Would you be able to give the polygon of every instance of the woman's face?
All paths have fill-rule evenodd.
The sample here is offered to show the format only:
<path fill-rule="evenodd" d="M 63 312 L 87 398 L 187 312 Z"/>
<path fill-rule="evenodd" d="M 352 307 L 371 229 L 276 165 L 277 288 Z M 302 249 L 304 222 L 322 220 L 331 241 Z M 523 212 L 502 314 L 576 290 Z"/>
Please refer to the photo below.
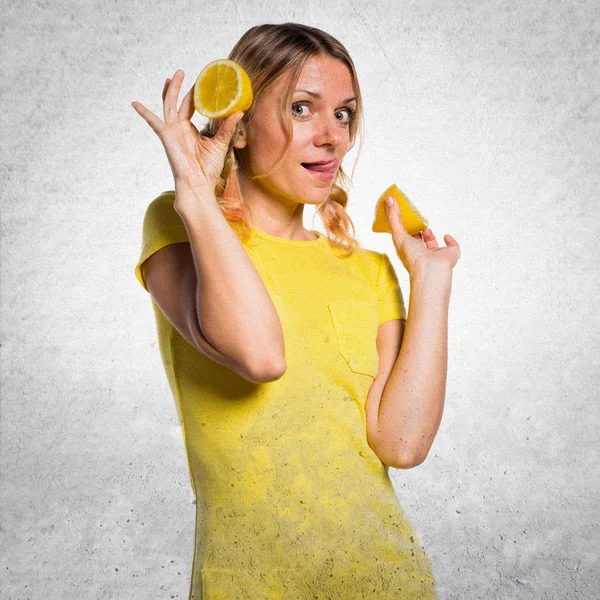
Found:
<path fill-rule="evenodd" d="M 291 206 L 295 203 L 320 204 L 328 199 L 337 168 L 328 175 L 304 168 L 303 163 L 313 163 L 337 159 L 340 163 L 350 148 L 350 120 L 357 105 L 350 71 L 344 63 L 328 56 L 315 56 L 307 61 L 297 83 L 289 110 L 293 128 L 293 138 L 285 159 L 274 173 L 267 177 L 248 182 L 248 177 L 270 171 L 283 154 L 286 141 L 286 133 L 280 117 L 280 104 L 286 92 L 291 77 L 289 73 L 283 76 L 270 87 L 257 107 L 253 120 L 236 143 L 236 147 L 241 148 L 242 159 L 239 171 L 245 200 L 274 198 Z"/>

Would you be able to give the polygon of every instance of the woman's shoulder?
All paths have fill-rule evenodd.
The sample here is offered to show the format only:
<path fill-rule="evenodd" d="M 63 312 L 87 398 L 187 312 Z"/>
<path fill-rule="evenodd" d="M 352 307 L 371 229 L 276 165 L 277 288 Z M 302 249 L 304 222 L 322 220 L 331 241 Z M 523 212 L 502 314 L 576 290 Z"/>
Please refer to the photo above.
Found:
<path fill-rule="evenodd" d="M 172 209 L 174 211 L 175 194 L 175 190 L 167 190 L 162 192 L 156 197 L 151 200 L 148 206 L 148 209 L 153 208 L 161 208 L 164 210 Z"/>
<path fill-rule="evenodd" d="M 363 263 L 369 265 L 379 265 L 383 259 L 384 253 L 380 252 L 376 250 L 360 246 L 353 252 L 351 256 L 356 262 Z"/>
<path fill-rule="evenodd" d="M 186 228 L 180 216 L 174 208 L 175 192 L 171 190 L 163 192 L 151 200 L 147 206 L 143 220 L 143 237 L 145 246 L 162 243 L 168 240 L 188 241 Z"/>
<path fill-rule="evenodd" d="M 376 250 L 360 246 L 352 252 L 350 256 L 341 259 L 351 270 L 360 272 L 364 277 L 373 282 L 377 280 L 381 269 L 389 258 L 386 259 L 387 254 Z"/>
<path fill-rule="evenodd" d="M 149 225 L 156 223 L 167 223 L 172 224 L 181 221 L 179 214 L 175 210 L 174 206 L 175 198 L 175 191 L 168 190 L 161 193 L 150 201 L 146 208 L 144 219 L 145 223 Z"/>

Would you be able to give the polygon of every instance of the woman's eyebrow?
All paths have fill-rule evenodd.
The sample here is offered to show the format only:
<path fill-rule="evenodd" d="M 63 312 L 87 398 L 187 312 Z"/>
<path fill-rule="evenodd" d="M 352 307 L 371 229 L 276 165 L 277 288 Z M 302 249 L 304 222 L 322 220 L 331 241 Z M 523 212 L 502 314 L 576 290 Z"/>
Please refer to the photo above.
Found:
<path fill-rule="evenodd" d="M 315 92 L 312 92 L 307 90 L 299 89 L 298 89 L 294 91 L 297 92 L 303 92 L 308 94 L 319 100 L 321 99 L 321 95 Z M 356 97 L 352 97 L 343 101 L 345 103 L 347 103 L 352 101 L 356 101 Z"/>

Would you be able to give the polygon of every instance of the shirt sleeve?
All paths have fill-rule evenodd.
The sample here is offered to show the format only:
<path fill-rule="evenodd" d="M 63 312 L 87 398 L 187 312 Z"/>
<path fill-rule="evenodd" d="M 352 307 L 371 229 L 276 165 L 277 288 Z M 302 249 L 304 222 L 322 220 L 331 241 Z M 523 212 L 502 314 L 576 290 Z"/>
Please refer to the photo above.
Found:
<path fill-rule="evenodd" d="M 148 290 L 142 269 L 143 263 L 153 254 L 162 248 L 173 243 L 189 242 L 187 231 L 180 217 L 174 208 L 175 193 L 171 190 L 163 193 L 152 201 L 149 205 L 144 216 L 142 236 L 142 247 L 140 257 L 135 269 L 135 276 L 147 292 Z"/>
<path fill-rule="evenodd" d="M 407 313 L 403 296 L 395 270 L 387 254 L 382 253 L 376 283 L 379 311 L 379 324 L 390 320 L 401 319 L 407 320 Z"/>

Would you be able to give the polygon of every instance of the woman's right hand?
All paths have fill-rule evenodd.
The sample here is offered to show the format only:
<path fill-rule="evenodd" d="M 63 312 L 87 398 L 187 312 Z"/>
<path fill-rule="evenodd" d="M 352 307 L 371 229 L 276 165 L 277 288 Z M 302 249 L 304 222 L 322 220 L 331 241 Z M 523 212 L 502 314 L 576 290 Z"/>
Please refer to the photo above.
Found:
<path fill-rule="evenodd" d="M 202 136 L 190 120 L 194 113 L 193 93 L 194 85 L 189 91 L 182 101 L 178 111 L 177 103 L 184 76 L 183 70 L 177 70 L 172 80 L 168 78 L 165 82 L 162 95 L 164 114 L 164 124 L 159 117 L 138 102 L 132 102 L 133 108 L 150 126 L 160 139 L 167 154 L 175 182 L 179 182 L 195 187 L 204 187 L 213 190 L 218 182 L 223 168 L 230 141 L 237 125 L 244 115 L 243 111 L 239 111 L 221 121 L 217 134 L 212 138 Z"/>

